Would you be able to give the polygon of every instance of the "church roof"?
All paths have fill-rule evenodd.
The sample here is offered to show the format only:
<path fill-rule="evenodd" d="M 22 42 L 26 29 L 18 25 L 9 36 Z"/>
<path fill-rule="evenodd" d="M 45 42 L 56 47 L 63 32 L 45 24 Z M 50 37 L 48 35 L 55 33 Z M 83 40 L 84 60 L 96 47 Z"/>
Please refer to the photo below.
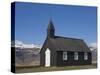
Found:
<path fill-rule="evenodd" d="M 53 47 L 51 47 L 55 49 L 53 50 L 60 51 L 73 51 L 86 52 L 90 52 L 90 50 L 83 40 L 81 39 L 72 38 L 64 37 L 56 36 L 53 38 L 49 38 L 49 40 Z"/>
<path fill-rule="evenodd" d="M 79 51 L 79 52 L 90 52 L 90 50 L 86 44 L 82 39 L 76 39 L 76 38 L 68 38 L 68 37 L 55 36 L 54 32 L 50 33 L 52 29 L 54 31 L 55 29 L 53 24 L 51 20 L 49 21 L 48 28 L 47 29 L 48 31 L 50 31 L 50 32 L 47 33 L 50 33 L 51 36 L 47 35 L 47 38 L 44 44 L 43 44 L 42 50 L 44 50 L 45 48 L 50 48 L 51 50 L 54 50 L 54 51 Z M 50 37 L 53 36 L 53 37 Z M 49 37 L 48 36 L 49 36 Z"/>

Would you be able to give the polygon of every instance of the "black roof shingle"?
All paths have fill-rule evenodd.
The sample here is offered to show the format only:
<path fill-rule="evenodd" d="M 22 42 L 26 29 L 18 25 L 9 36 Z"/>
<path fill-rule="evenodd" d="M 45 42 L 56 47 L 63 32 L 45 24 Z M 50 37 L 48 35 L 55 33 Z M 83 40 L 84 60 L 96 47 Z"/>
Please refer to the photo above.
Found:
<path fill-rule="evenodd" d="M 88 47 L 82 39 L 71 38 L 65 37 L 56 36 L 53 38 L 49 38 L 49 40 L 54 47 L 56 51 L 73 51 L 86 52 L 90 52 L 90 49 Z"/>

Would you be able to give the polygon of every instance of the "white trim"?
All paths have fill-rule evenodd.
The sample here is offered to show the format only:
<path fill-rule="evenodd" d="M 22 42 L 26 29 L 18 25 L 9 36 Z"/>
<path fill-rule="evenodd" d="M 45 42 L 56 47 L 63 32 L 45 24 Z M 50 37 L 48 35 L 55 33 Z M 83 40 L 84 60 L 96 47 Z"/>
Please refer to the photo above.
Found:
<path fill-rule="evenodd" d="M 86 51 L 84 54 L 84 60 L 88 60 L 88 53 Z"/>
<path fill-rule="evenodd" d="M 45 52 L 45 66 L 48 67 L 50 66 L 50 49 L 48 47 Z"/>
<path fill-rule="evenodd" d="M 63 60 L 67 60 L 68 56 L 67 58 L 67 52 L 63 52 Z"/>
<path fill-rule="evenodd" d="M 78 52 L 74 52 L 74 60 L 78 60 Z"/>

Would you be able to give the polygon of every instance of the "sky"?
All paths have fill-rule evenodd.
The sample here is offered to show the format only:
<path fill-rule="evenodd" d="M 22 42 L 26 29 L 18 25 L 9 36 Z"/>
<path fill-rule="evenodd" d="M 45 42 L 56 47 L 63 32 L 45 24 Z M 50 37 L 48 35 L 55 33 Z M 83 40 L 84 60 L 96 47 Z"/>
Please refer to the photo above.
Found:
<path fill-rule="evenodd" d="M 16 2 L 15 11 L 15 40 L 19 40 L 24 42 L 26 43 L 41 44 L 39 45 L 43 44 L 46 38 L 47 34 L 47 30 L 48 24 L 51 18 L 55 28 L 55 35 L 59 36 L 75 38 L 82 39 L 87 43 L 85 44 L 89 45 L 91 43 L 96 42 L 97 38 L 97 8 L 95 7 L 86 6 L 62 5 L 47 4 L 31 3 Z"/>

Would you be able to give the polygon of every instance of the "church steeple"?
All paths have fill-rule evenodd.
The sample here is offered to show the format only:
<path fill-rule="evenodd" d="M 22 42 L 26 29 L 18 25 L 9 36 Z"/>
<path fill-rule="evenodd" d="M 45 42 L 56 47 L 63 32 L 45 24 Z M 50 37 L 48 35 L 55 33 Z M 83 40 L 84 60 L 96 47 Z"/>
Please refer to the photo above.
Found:
<path fill-rule="evenodd" d="M 50 20 L 48 25 L 47 32 L 47 37 L 52 38 L 54 38 L 55 34 L 55 30 L 52 20 Z"/>

